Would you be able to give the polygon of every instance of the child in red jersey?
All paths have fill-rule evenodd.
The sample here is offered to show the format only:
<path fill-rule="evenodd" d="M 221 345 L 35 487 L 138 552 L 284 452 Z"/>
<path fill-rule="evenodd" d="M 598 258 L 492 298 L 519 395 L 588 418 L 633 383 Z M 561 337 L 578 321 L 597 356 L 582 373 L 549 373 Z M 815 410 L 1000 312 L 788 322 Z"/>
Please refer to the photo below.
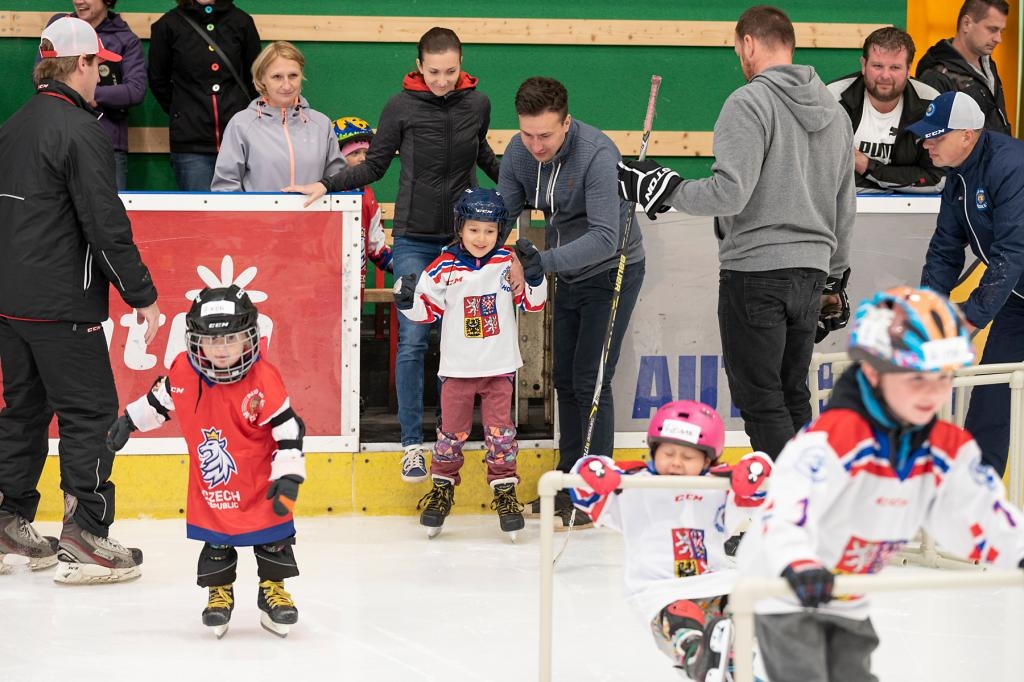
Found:
<path fill-rule="evenodd" d="M 296 541 L 292 510 L 306 472 L 302 444 L 304 425 L 292 409 L 278 370 L 261 356 L 256 309 L 246 292 L 234 285 L 224 288 L 208 288 L 199 293 L 187 315 L 187 351 L 176 356 L 167 375 L 159 377 L 147 394 L 127 406 L 125 413 L 114 422 L 108 434 L 108 446 L 115 451 L 124 446 L 133 430 L 149 431 L 163 425 L 175 411 L 190 454 L 186 536 L 206 542 L 199 556 L 197 584 L 210 590 L 202 621 L 220 637 L 226 631 L 232 610 L 238 546 L 253 546 L 260 583 L 258 599 L 263 627 L 283 637 L 297 620 L 298 612 L 283 582 L 299 574 L 291 545 Z"/>

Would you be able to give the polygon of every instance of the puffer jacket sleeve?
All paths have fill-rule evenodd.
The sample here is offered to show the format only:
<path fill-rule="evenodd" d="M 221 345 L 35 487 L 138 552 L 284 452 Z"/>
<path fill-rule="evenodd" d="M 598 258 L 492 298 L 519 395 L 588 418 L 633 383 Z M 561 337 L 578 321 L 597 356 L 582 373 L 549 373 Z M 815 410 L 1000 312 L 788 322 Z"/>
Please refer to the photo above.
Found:
<path fill-rule="evenodd" d="M 404 133 L 404 123 L 400 112 L 399 95 L 389 101 L 381 114 L 376 133 L 370 142 L 364 162 L 357 166 L 343 169 L 323 180 L 330 193 L 362 187 L 379 180 L 387 171 L 401 144 Z"/>

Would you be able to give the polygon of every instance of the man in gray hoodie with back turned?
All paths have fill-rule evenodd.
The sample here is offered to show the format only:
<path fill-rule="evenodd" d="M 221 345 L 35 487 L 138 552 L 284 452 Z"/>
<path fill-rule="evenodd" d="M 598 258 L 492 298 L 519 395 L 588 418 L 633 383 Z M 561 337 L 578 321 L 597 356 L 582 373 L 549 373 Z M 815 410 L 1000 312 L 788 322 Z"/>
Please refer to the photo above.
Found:
<path fill-rule="evenodd" d="M 671 207 L 693 215 L 714 215 L 721 262 L 718 313 L 724 361 L 732 399 L 740 411 L 752 447 L 776 458 L 788 440 L 810 419 L 809 392 L 805 382 L 815 339 L 846 324 L 850 313 L 844 290 L 849 276 L 848 253 L 856 206 L 852 132 L 847 117 L 811 67 L 791 64 L 795 40 L 793 25 L 782 11 L 760 5 L 744 12 L 736 26 L 735 49 L 748 82 L 727 98 L 715 126 L 713 176 L 699 180 L 681 180 L 675 172 L 650 161 L 632 161 L 620 167 L 620 192 L 626 200 L 635 201 L 652 218 Z"/>

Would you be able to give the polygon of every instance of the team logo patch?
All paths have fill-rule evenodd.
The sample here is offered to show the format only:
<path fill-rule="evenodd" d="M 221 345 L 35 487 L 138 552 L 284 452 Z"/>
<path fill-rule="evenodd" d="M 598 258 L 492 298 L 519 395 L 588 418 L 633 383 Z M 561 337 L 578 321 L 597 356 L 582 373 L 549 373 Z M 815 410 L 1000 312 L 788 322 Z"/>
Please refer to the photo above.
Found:
<path fill-rule="evenodd" d="M 993 469 L 982 462 L 980 457 L 975 457 L 970 466 L 970 474 L 972 479 L 976 484 L 989 490 L 994 490 L 997 483 L 997 477 Z"/>
<path fill-rule="evenodd" d="M 925 115 L 927 117 L 929 117 L 933 115 L 935 111 L 935 107 L 934 102 L 927 107 Z"/>
<path fill-rule="evenodd" d="M 480 296 L 468 296 L 463 299 L 464 305 L 464 335 L 468 338 L 484 338 L 497 335 L 501 332 L 496 310 L 497 304 L 497 295 L 492 293 Z"/>
<path fill-rule="evenodd" d="M 826 475 L 825 467 L 826 451 L 822 448 L 812 448 L 801 454 L 796 464 L 797 471 L 808 478 L 815 483 L 823 481 Z"/>
<path fill-rule="evenodd" d="M 228 483 L 232 475 L 238 473 L 236 464 L 228 449 L 228 442 L 222 431 L 214 427 L 208 429 L 201 429 L 204 440 L 198 447 L 199 464 L 202 477 L 208 488 L 213 488 Z"/>
<path fill-rule="evenodd" d="M 256 423 L 264 403 L 264 394 L 258 389 L 254 388 L 247 393 L 242 401 L 241 408 L 243 417 L 251 424 Z"/>
<path fill-rule="evenodd" d="M 904 545 L 904 541 L 871 541 L 851 536 L 836 565 L 835 572 L 853 574 L 876 573 L 886 566 L 890 560 Z"/>
<path fill-rule="evenodd" d="M 976 206 L 978 210 L 986 210 L 988 207 L 988 202 L 987 193 L 984 188 L 977 188 L 975 192 L 975 196 Z"/>
<path fill-rule="evenodd" d="M 679 577 L 688 577 L 702 574 L 708 571 L 707 555 L 704 537 L 704 531 L 700 529 L 676 528 L 671 530 L 672 538 L 675 575 Z"/>

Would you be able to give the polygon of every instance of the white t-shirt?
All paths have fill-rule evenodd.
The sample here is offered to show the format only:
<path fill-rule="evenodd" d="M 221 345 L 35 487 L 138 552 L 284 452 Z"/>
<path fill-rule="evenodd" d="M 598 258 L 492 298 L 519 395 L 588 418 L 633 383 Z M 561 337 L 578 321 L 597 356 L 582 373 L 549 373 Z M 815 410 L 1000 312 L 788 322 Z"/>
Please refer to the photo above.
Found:
<path fill-rule="evenodd" d="M 855 148 L 877 162 L 888 165 L 890 161 L 893 147 L 899 128 L 903 107 L 903 101 L 902 97 L 895 108 L 891 112 L 881 113 L 873 107 L 869 98 L 865 96 L 863 110 L 860 123 L 854 135 Z"/>

